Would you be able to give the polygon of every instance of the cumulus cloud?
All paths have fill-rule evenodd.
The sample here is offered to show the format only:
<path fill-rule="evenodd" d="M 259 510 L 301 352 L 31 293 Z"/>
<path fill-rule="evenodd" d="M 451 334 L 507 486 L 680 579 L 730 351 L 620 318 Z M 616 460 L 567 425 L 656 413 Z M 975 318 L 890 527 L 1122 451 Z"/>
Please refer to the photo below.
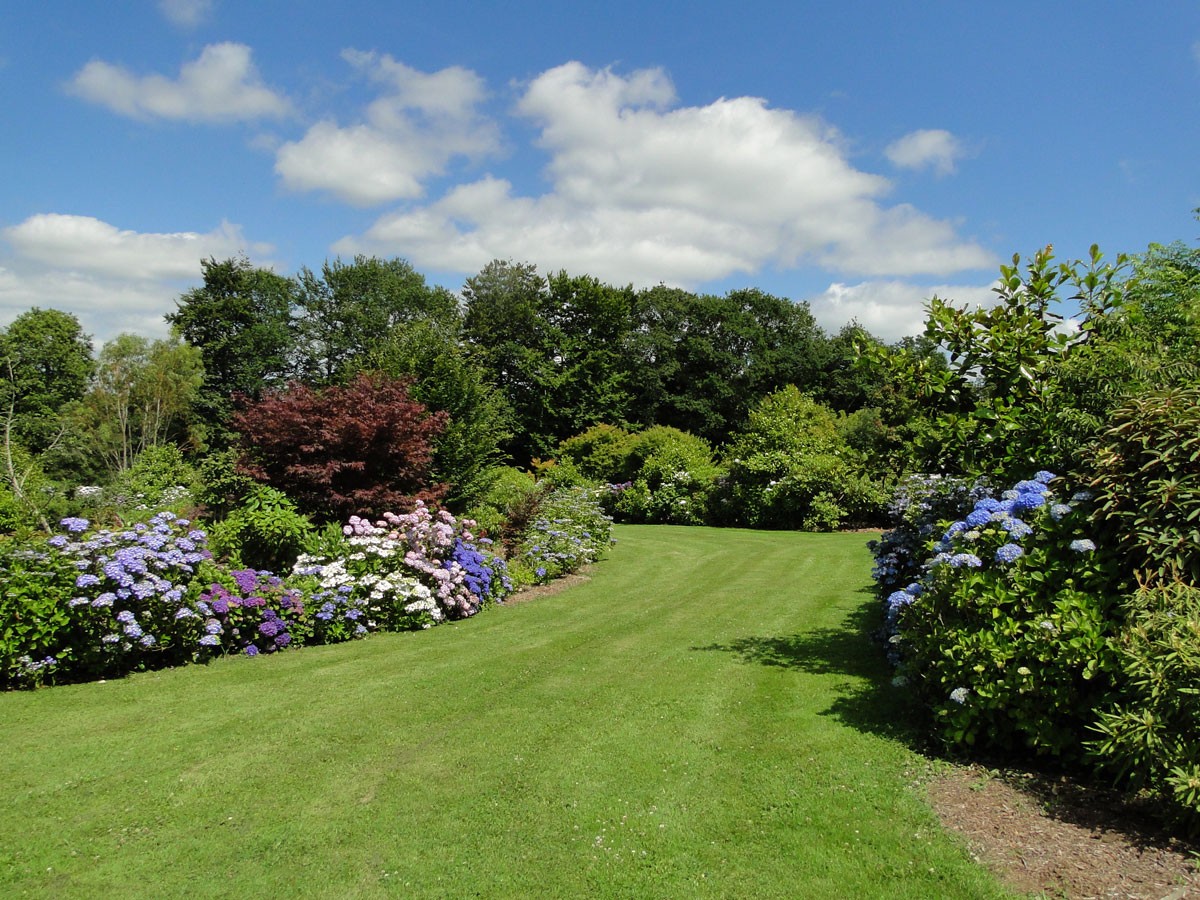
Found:
<path fill-rule="evenodd" d="M 260 265 L 269 265 L 265 258 L 272 248 L 245 240 L 240 227 L 226 222 L 206 234 L 191 232 L 159 234 L 123 230 L 93 217 L 41 213 L 0 231 L 13 253 L 0 263 L 0 325 L 34 306 L 51 307 L 73 313 L 100 342 L 125 329 L 151 335 L 166 334 L 163 316 L 174 309 L 173 301 L 184 290 L 201 282 L 201 258 L 247 255 Z"/>
<path fill-rule="evenodd" d="M 957 161 L 965 155 L 961 142 L 948 131 L 937 129 L 929 129 L 911 132 L 890 144 L 885 150 L 885 155 L 897 167 L 916 170 L 931 169 L 938 175 L 952 174 L 955 170 Z"/>
<path fill-rule="evenodd" d="M 353 205 L 368 205 L 422 196 L 424 179 L 443 173 L 448 162 L 456 157 L 479 158 L 496 151 L 500 143 L 497 125 L 481 116 L 476 109 L 486 96 L 484 82 L 474 72 L 457 66 L 430 73 L 420 72 L 386 55 L 349 50 L 342 55 L 363 76 L 381 87 L 382 94 L 367 107 L 363 121 L 343 126 L 331 120 L 316 122 L 299 141 L 286 143 L 277 149 L 275 170 L 289 189 L 326 191 Z"/>
<path fill-rule="evenodd" d="M 198 122 L 226 122 L 286 117 L 293 109 L 288 99 L 265 85 L 252 61 L 250 48 L 242 44 L 227 42 L 206 46 L 197 59 L 182 65 L 178 78 L 172 79 L 157 74 L 138 76 L 121 66 L 98 60 L 87 63 L 69 83 L 68 88 L 74 94 L 123 115 L 138 119 L 160 118 Z"/>
<path fill-rule="evenodd" d="M 919 273 L 946 273 L 994 265 L 992 256 L 981 246 L 958 238 L 954 226 L 903 204 L 888 208 L 881 203 L 891 186 L 887 179 L 852 167 L 839 132 L 818 118 L 772 108 L 758 97 L 723 98 L 704 106 L 679 107 L 671 81 L 662 70 L 642 70 L 625 77 L 572 62 L 544 72 L 526 87 L 516 111 L 539 127 L 539 144 L 550 156 L 545 172 L 553 189 L 537 197 L 518 195 L 508 181 L 490 176 L 457 187 L 430 204 L 403 208 L 384 215 L 364 234 L 346 237 L 333 246 L 338 253 L 398 253 L 421 265 L 443 270 L 474 271 L 494 257 L 531 259 L 550 269 L 562 267 L 619 282 L 693 284 L 738 273 L 751 274 L 770 264 L 785 268 L 806 263 L 862 276 L 906 276 Z"/>
<path fill-rule="evenodd" d="M 159 9 L 168 20 L 178 26 L 186 28 L 194 28 L 209 17 L 214 4 L 212 0 L 159 0 Z"/>
<path fill-rule="evenodd" d="M 923 334 L 925 322 L 924 303 L 935 295 L 962 305 L 979 306 L 991 305 L 997 299 L 993 291 L 995 283 L 980 285 L 923 285 L 895 280 L 877 280 L 855 284 L 833 283 L 822 293 L 808 300 L 814 316 L 822 327 L 834 333 L 851 320 L 855 320 L 874 335 L 888 342 L 893 342 L 907 336 Z"/>

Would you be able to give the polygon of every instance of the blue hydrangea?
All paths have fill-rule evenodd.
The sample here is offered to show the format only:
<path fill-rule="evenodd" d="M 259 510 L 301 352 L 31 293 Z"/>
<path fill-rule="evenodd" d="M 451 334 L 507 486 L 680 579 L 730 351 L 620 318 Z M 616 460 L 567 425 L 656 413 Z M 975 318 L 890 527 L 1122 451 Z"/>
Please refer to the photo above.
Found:
<path fill-rule="evenodd" d="M 1096 550 L 1096 545 L 1091 539 L 1075 539 L 1069 545 L 1071 550 L 1078 553 L 1091 552 Z"/>
<path fill-rule="evenodd" d="M 958 553 L 950 557 L 949 564 L 954 568 L 978 568 L 982 567 L 982 561 L 977 555 L 970 553 Z"/>
<path fill-rule="evenodd" d="M 1024 554 L 1024 549 L 1018 545 L 1013 543 L 1007 543 L 998 548 L 995 554 L 995 561 L 1007 564 L 1013 562 Z"/>
<path fill-rule="evenodd" d="M 977 508 L 968 515 L 965 521 L 968 526 L 975 527 L 980 527 L 987 524 L 992 520 L 993 512 L 987 509 L 981 509 Z"/>

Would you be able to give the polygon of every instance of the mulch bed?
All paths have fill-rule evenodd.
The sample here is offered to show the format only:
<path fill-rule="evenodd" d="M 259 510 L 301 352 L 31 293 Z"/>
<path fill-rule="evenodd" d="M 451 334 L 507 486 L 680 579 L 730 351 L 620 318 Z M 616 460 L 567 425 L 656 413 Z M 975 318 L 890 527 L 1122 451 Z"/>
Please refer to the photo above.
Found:
<path fill-rule="evenodd" d="M 1163 833 L 1146 811 L 1122 800 L 1116 793 L 1083 785 L 1067 779 L 1016 772 L 997 772 L 977 766 L 953 767 L 934 776 L 927 784 L 928 798 L 944 827 L 962 836 L 974 858 L 997 874 L 1011 889 L 1076 900 L 1123 897 L 1127 900 L 1181 900 L 1200 897 L 1200 848 Z"/>

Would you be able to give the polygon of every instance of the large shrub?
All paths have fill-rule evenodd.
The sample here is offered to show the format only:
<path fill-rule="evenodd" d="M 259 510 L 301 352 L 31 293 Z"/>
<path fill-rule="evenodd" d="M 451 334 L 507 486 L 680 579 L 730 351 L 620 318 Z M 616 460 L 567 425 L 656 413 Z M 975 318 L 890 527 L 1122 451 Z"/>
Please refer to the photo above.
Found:
<path fill-rule="evenodd" d="M 234 425 L 249 452 L 244 471 L 292 497 L 303 512 L 321 520 L 345 520 L 351 515 L 378 515 L 387 509 L 410 508 L 416 499 L 434 501 L 444 493 L 446 486 L 430 483 L 434 437 L 442 432 L 447 420 L 445 413 L 431 413 L 409 396 L 409 380 L 362 374 L 347 386 L 333 386 L 318 390 L 296 383 L 283 392 L 270 393 L 234 417 Z"/>
<path fill-rule="evenodd" d="M 624 428 L 608 424 L 596 424 L 580 434 L 560 442 L 556 455 L 560 461 L 570 461 L 585 477 L 599 482 L 620 483 L 632 479 L 636 473 L 630 469 L 630 457 L 640 436 L 632 434 Z"/>
<path fill-rule="evenodd" d="M 254 484 L 249 488 L 239 504 L 223 519 L 212 527 L 210 535 L 212 551 L 233 565 L 280 572 L 290 570 L 313 533 L 312 523 L 298 511 L 290 499 L 280 492 L 264 485 Z"/>
<path fill-rule="evenodd" d="M 87 519 L 69 518 L 62 522 L 65 531 L 37 544 L 9 545 L 2 559 L 5 606 L 0 624 L 6 631 L 7 677 L 10 684 L 43 679 L 53 674 L 56 680 L 72 680 L 118 674 L 190 661 L 201 648 L 198 642 L 203 622 L 191 590 L 200 563 L 209 558 L 204 531 L 192 528 L 189 521 L 166 512 L 124 530 L 92 530 Z M 42 666 L 36 673 L 24 672 L 11 662 L 25 656 Z"/>
<path fill-rule="evenodd" d="M 949 744 L 1057 756 L 1076 755 L 1097 701 L 1109 687 L 1116 660 L 1108 643 L 1114 627 L 1114 597 L 1107 589 L 1109 576 L 1094 543 L 1080 533 L 1087 523 L 1073 501 L 1061 503 L 1048 486 L 1053 476 L 1044 472 L 997 497 L 981 497 L 964 517 L 952 523 L 931 549 L 935 551 L 918 581 L 888 596 L 888 610 L 901 660 L 900 675 L 932 711 L 938 731 Z"/>
<path fill-rule="evenodd" d="M 829 531 L 845 525 L 871 524 L 880 518 L 888 498 L 885 489 L 868 475 L 862 459 L 846 443 L 837 415 L 791 385 L 765 398 L 751 414 L 746 430 L 734 440 L 728 452 L 728 470 L 719 491 L 719 519 L 730 524 L 748 527 Z"/>
<path fill-rule="evenodd" d="M 1100 713 L 1095 729 L 1102 737 L 1089 743 L 1098 763 L 1134 790 L 1144 790 L 1181 820 L 1194 833 L 1200 830 L 1200 619 L 1200 589 L 1179 582 L 1141 588 L 1128 600 L 1125 625 L 1116 641 L 1119 664 L 1117 700 Z"/>
<path fill-rule="evenodd" d="M 1155 392 L 1133 400 L 1114 413 L 1094 462 L 1092 487 L 1097 494 L 1097 525 L 1100 532 L 1117 552 L 1127 573 L 1139 573 L 1142 580 L 1167 581 L 1182 578 L 1194 586 L 1200 586 L 1200 387 L 1194 386 Z"/>
<path fill-rule="evenodd" d="M 703 439 L 668 426 L 656 426 L 634 436 L 625 446 L 627 452 L 617 477 L 625 477 L 609 495 L 614 502 L 614 515 L 624 521 L 651 524 L 701 524 L 707 521 L 710 496 L 721 470 L 714 461 L 711 446 Z"/>

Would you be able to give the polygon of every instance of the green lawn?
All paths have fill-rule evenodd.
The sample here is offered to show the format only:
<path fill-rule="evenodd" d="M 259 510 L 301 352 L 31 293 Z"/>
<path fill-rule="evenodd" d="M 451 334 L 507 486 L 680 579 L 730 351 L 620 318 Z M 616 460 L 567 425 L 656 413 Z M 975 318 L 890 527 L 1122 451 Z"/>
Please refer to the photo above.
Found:
<path fill-rule="evenodd" d="M 585 585 L 422 633 L 379 636 L 357 643 L 136 676 L 125 680 L 0 695 L 0 896 L 62 897 L 538 897 L 937 898 L 1006 896 L 937 825 L 912 782 L 926 764 L 894 734 L 900 713 L 884 667 L 861 630 L 870 562 L 862 536 L 627 526 L 616 529 L 618 544 Z"/>

